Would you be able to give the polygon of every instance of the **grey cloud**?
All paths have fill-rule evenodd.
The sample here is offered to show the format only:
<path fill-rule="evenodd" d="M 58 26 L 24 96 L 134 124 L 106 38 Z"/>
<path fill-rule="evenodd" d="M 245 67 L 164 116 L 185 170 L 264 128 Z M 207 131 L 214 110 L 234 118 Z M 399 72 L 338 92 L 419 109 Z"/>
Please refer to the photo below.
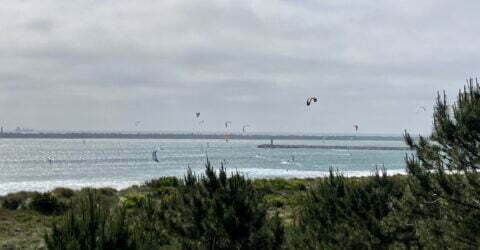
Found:
<path fill-rule="evenodd" d="M 40 32 L 51 32 L 54 27 L 54 23 L 52 20 L 46 19 L 37 19 L 39 20 L 34 20 L 30 21 L 23 26 L 28 30 Z"/>
<path fill-rule="evenodd" d="M 432 1 L 336 1 L 332 2 L 306 1 L 172 1 L 91 1 L 29 0 L 15 3 L 4 3 L 0 9 L 0 27 L 4 31 L 0 40 L 0 109 L 3 122 L 10 126 L 23 125 L 42 129 L 132 129 L 130 120 L 145 120 L 145 129 L 158 130 L 179 129 L 188 131 L 192 129 L 191 113 L 201 109 L 207 118 L 210 130 L 222 130 L 223 120 L 246 121 L 259 131 L 350 132 L 352 123 L 361 123 L 363 132 L 378 133 L 401 133 L 405 128 L 418 132 L 428 132 L 432 123 L 429 116 L 421 117 L 414 112 L 418 105 L 432 106 L 436 91 L 445 89 L 453 96 L 466 77 L 478 75 L 479 53 L 475 42 L 480 36 L 476 30 L 480 21 L 475 12 L 480 4 L 474 1 L 455 3 Z M 320 96 L 321 102 L 309 111 L 305 110 L 304 99 L 311 95 Z"/>

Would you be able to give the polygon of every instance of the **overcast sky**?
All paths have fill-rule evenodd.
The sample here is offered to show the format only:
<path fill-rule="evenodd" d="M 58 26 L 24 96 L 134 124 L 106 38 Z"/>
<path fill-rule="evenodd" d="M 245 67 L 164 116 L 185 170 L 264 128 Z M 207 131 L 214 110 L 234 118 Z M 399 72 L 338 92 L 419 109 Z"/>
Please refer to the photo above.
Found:
<path fill-rule="evenodd" d="M 243 124 L 251 124 L 251 131 L 327 133 L 353 133 L 353 124 L 360 124 L 359 132 L 400 134 L 405 128 L 415 133 L 428 133 L 431 127 L 431 114 L 436 91 L 445 89 L 451 97 L 463 86 L 466 77 L 478 75 L 480 52 L 479 47 L 480 1 L 399 0 L 391 1 L 341 1 L 261 0 L 257 1 L 107 0 L 27 0 L 21 1 L 3 1 L 0 8 L 0 123 L 9 128 L 19 126 L 41 129 L 82 130 L 199 130 L 194 113 L 198 111 L 206 122 L 203 130 L 222 131 L 226 120 L 232 120 L 232 131 L 240 131 Z M 319 101 L 307 109 L 305 101 L 308 96 L 317 96 Z M 426 106 L 426 112 L 416 112 L 419 106 Z"/>

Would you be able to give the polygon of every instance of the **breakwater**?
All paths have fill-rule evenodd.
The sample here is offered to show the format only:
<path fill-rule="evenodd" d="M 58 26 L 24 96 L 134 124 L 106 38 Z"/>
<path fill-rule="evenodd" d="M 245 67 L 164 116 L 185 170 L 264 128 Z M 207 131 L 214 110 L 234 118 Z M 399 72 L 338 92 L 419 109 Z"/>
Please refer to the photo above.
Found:
<path fill-rule="evenodd" d="M 386 150 L 403 151 L 407 151 L 412 150 L 408 147 L 404 147 L 384 146 L 350 146 L 328 145 L 298 145 L 266 144 L 265 144 L 258 145 L 258 148 L 284 149 L 322 149 L 345 150 Z"/>

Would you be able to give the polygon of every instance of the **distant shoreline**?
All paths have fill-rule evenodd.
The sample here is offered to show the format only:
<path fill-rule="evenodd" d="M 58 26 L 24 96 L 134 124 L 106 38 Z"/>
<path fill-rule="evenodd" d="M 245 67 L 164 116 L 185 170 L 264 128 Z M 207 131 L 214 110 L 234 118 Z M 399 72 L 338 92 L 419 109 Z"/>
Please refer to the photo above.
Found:
<path fill-rule="evenodd" d="M 225 140 L 225 134 L 205 134 L 183 133 L 93 133 L 89 132 L 61 133 L 9 133 L 0 133 L 0 139 L 216 139 Z M 228 138 L 231 140 L 239 139 L 246 140 L 309 140 L 375 140 L 380 141 L 403 140 L 403 137 L 399 136 L 377 136 L 361 135 L 357 136 L 341 135 L 283 135 L 239 134 L 230 134 Z"/>

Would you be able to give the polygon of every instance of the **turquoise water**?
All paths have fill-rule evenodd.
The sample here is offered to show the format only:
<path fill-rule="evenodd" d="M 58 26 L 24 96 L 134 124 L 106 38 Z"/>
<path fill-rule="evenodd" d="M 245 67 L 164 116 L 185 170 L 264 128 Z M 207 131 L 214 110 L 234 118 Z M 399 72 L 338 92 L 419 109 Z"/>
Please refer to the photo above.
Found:
<path fill-rule="evenodd" d="M 369 150 L 334 150 L 312 149 L 258 149 L 257 145 L 270 142 L 262 140 L 232 140 L 228 143 L 222 140 L 148 140 L 102 139 L 79 140 L 67 139 L 2 139 L 0 143 L 0 195 L 23 190 L 45 191 L 57 187 L 81 188 L 86 186 L 124 188 L 134 184 L 140 184 L 150 179 L 165 176 L 183 176 L 189 166 L 198 174 L 203 171 L 207 156 L 216 167 L 223 162 L 228 171 L 237 171 L 251 178 L 271 178 L 275 177 L 296 178 L 318 177 L 328 174 L 329 168 L 339 169 L 349 176 L 369 176 L 376 167 L 385 167 L 389 174 L 404 173 L 404 158 L 407 151 Z M 403 141 L 330 140 L 312 141 L 281 140 L 276 143 L 283 144 L 381 146 L 405 146 Z M 154 149 L 158 151 L 157 155 L 159 162 L 152 161 L 152 153 Z"/>

